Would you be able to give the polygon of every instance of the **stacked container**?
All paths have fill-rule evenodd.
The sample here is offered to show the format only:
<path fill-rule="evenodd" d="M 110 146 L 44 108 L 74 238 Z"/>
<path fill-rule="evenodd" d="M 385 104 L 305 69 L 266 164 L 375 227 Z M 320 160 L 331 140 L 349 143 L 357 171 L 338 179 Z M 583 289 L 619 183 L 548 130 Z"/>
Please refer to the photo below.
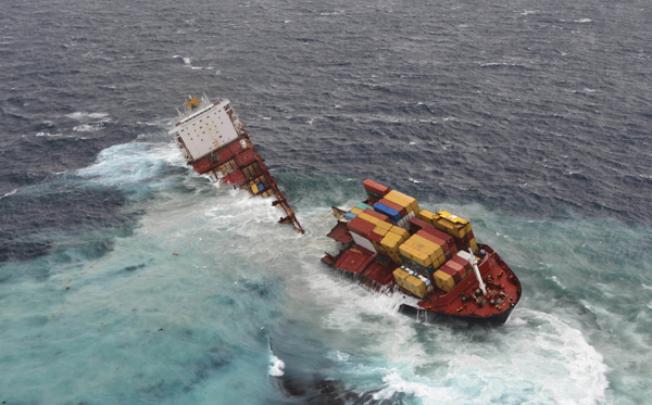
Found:
<path fill-rule="evenodd" d="M 370 179 L 366 179 L 363 181 L 363 185 L 371 201 L 375 201 L 381 198 L 391 190 L 388 187 L 382 184 Z"/>
<path fill-rule="evenodd" d="M 432 283 L 428 278 L 421 275 L 404 266 L 402 266 L 393 271 L 393 275 L 396 282 L 401 288 L 420 298 L 426 297 L 433 289 Z"/>
<path fill-rule="evenodd" d="M 478 245 L 473 233 L 471 224 L 467 219 L 460 217 L 444 210 L 437 211 L 436 213 L 426 210 L 421 210 L 418 214 L 419 218 L 431 224 L 438 229 L 454 237 L 457 245 L 460 250 L 465 250 L 469 248 L 476 254 L 478 251 Z"/>
<path fill-rule="evenodd" d="M 386 255 L 396 263 L 400 263 L 402 262 L 399 250 L 399 246 L 409 237 L 409 233 L 405 229 L 392 225 L 388 232 L 384 236 L 380 243 L 379 249 Z"/>
<path fill-rule="evenodd" d="M 400 245 L 399 250 L 402 256 L 408 260 L 419 265 L 417 266 L 425 271 L 429 271 L 434 266 L 439 267 L 445 260 L 444 255 L 444 251 L 441 245 L 424 236 L 421 230 L 416 234 L 414 234 L 405 242 Z"/>
<path fill-rule="evenodd" d="M 467 259 L 465 253 L 467 252 L 460 252 L 449 260 L 438 270 L 434 273 L 433 277 L 438 288 L 443 290 L 449 292 L 472 271 L 471 264 Z"/>

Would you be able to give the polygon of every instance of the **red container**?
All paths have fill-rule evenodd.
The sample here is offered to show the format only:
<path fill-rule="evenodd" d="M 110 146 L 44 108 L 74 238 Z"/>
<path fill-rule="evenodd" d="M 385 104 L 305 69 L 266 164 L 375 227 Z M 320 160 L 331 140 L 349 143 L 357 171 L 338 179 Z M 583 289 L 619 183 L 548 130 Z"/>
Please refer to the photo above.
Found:
<path fill-rule="evenodd" d="M 217 166 L 217 163 L 213 161 L 213 157 L 212 154 L 209 154 L 193 162 L 192 161 L 192 166 L 195 171 L 200 174 L 204 174 Z"/>
<path fill-rule="evenodd" d="M 399 213 L 401 217 L 405 216 L 407 213 L 406 209 L 395 203 L 391 201 L 384 198 L 383 198 L 378 201 L 378 202 L 384 205 L 389 208 L 391 208 L 395 210 Z"/>
<path fill-rule="evenodd" d="M 380 244 L 383 238 L 384 237 L 372 231 L 369 235 L 368 238 L 368 239 L 376 244 Z M 373 231 L 373 228 L 372 229 Z"/>
<path fill-rule="evenodd" d="M 438 229 L 433 226 L 429 223 L 417 217 L 413 217 L 415 218 L 410 219 L 410 233 L 416 233 L 420 231 L 423 231 L 440 239 L 444 242 L 447 249 L 450 255 L 454 255 L 458 250 L 455 241 L 453 237 Z"/>
<path fill-rule="evenodd" d="M 234 171 L 223 178 L 223 181 L 228 184 L 233 185 L 241 185 L 247 182 L 246 176 L 239 170 Z"/>
<path fill-rule="evenodd" d="M 448 246 L 444 240 L 434 235 L 429 233 L 424 230 L 420 230 L 416 232 L 416 235 L 420 236 L 425 239 L 430 241 L 440 246 L 444 249 L 445 253 L 449 253 L 447 251 Z"/>
<path fill-rule="evenodd" d="M 219 164 L 221 164 L 231 159 L 243 150 L 239 140 L 236 140 L 218 149 L 216 152 Z"/>
<path fill-rule="evenodd" d="M 241 166 L 246 166 L 252 163 L 257 160 L 258 154 L 251 148 L 245 150 L 237 155 L 236 154 L 235 160 L 238 166 L 243 167 Z"/>
<path fill-rule="evenodd" d="M 449 261 L 452 262 L 453 262 L 461 266 L 466 270 L 471 270 L 471 266 L 470 262 L 461 257 L 457 255 L 456 255 Z"/>
<path fill-rule="evenodd" d="M 464 277 L 465 273 L 465 269 L 461 266 L 455 263 L 452 265 L 448 262 L 442 266 L 440 270 L 450 275 L 454 280 L 456 284 L 460 282 Z"/>
<path fill-rule="evenodd" d="M 381 197 L 388 193 L 390 190 L 388 187 L 373 180 L 369 179 L 365 179 L 363 182 L 364 187 L 367 192 L 375 195 L 376 196 Z"/>
<path fill-rule="evenodd" d="M 415 233 L 422 229 L 433 228 L 434 230 L 434 227 L 424 220 L 421 219 L 417 217 L 414 217 L 410 219 L 409 224 L 409 229 L 410 233 Z"/>
<path fill-rule="evenodd" d="M 361 218 L 357 217 L 347 223 L 348 230 L 352 232 L 362 236 L 370 240 L 370 234 L 373 234 L 373 230 L 375 227 L 375 225 Z"/>
<path fill-rule="evenodd" d="M 381 213 L 379 213 L 371 209 L 365 209 L 363 212 L 381 220 L 387 222 L 389 222 L 389 217 Z"/>

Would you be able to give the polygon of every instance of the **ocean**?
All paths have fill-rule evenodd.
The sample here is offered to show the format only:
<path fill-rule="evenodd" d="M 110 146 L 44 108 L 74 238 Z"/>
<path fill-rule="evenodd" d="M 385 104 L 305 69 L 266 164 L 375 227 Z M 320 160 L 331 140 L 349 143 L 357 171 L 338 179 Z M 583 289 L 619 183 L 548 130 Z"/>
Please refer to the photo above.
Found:
<path fill-rule="evenodd" d="M 643 404 L 652 398 L 652 100 L 652 4 L 645 2 L 507 0 L 499 3 L 436 1 L 226 1 L 217 2 L 38 0 L 0 5 L 0 404 L 238 404 L 348 403 L 367 404 Z M 445 208 L 471 219 L 478 240 L 495 248 L 520 278 L 524 296 L 504 327 L 486 328 L 444 323 L 426 324 L 396 313 L 397 300 L 350 283 L 319 262 L 323 253 L 335 247 L 325 235 L 333 224 L 331 205 L 348 206 L 363 198 L 362 179 L 371 177 L 416 196 L 425 208 Z M 188 94 L 229 98 L 307 230 L 303 237 L 276 223 L 279 214 L 268 202 L 211 182 L 188 169 L 167 131 Z"/>

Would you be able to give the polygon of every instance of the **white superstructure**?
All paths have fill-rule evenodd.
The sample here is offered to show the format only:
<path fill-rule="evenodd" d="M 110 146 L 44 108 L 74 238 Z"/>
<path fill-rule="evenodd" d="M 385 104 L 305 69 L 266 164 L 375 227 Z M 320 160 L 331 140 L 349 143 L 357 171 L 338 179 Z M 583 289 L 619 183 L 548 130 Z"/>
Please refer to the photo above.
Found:
<path fill-rule="evenodd" d="M 202 105 L 199 110 L 180 120 L 170 132 L 170 134 L 175 136 L 183 151 L 188 162 L 194 161 L 227 144 L 238 138 L 242 125 L 231 109 L 228 100 L 224 100 L 218 103 L 210 102 L 206 105 Z"/>

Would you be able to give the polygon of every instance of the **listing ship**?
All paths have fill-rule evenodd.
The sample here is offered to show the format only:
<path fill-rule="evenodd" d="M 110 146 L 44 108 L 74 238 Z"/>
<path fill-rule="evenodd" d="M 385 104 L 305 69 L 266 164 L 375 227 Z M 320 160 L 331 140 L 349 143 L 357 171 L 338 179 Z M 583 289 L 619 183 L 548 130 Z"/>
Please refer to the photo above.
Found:
<path fill-rule="evenodd" d="M 363 183 L 368 198 L 347 210 L 334 207 L 333 213 L 338 222 L 327 235 L 337 242 L 338 252 L 334 254 L 326 253 L 321 261 L 338 271 L 376 290 L 401 296 L 400 312 L 428 321 L 450 318 L 464 319 L 477 323 L 504 324 L 521 297 L 521 284 L 514 272 L 491 247 L 477 242 L 470 221 L 444 210 L 434 211 L 421 209 L 416 199 L 368 178 Z"/>
<path fill-rule="evenodd" d="M 278 223 L 290 224 L 297 232 L 305 233 L 287 199 L 270 173 L 263 159 L 257 151 L 244 125 L 231 106 L 229 100 L 215 100 L 201 99 L 189 96 L 184 106 L 184 110 L 175 125 L 168 133 L 174 137 L 187 163 L 199 174 L 208 176 L 212 182 L 219 182 L 248 191 L 251 195 L 272 198 L 272 205 L 278 208 L 282 214 Z"/>

